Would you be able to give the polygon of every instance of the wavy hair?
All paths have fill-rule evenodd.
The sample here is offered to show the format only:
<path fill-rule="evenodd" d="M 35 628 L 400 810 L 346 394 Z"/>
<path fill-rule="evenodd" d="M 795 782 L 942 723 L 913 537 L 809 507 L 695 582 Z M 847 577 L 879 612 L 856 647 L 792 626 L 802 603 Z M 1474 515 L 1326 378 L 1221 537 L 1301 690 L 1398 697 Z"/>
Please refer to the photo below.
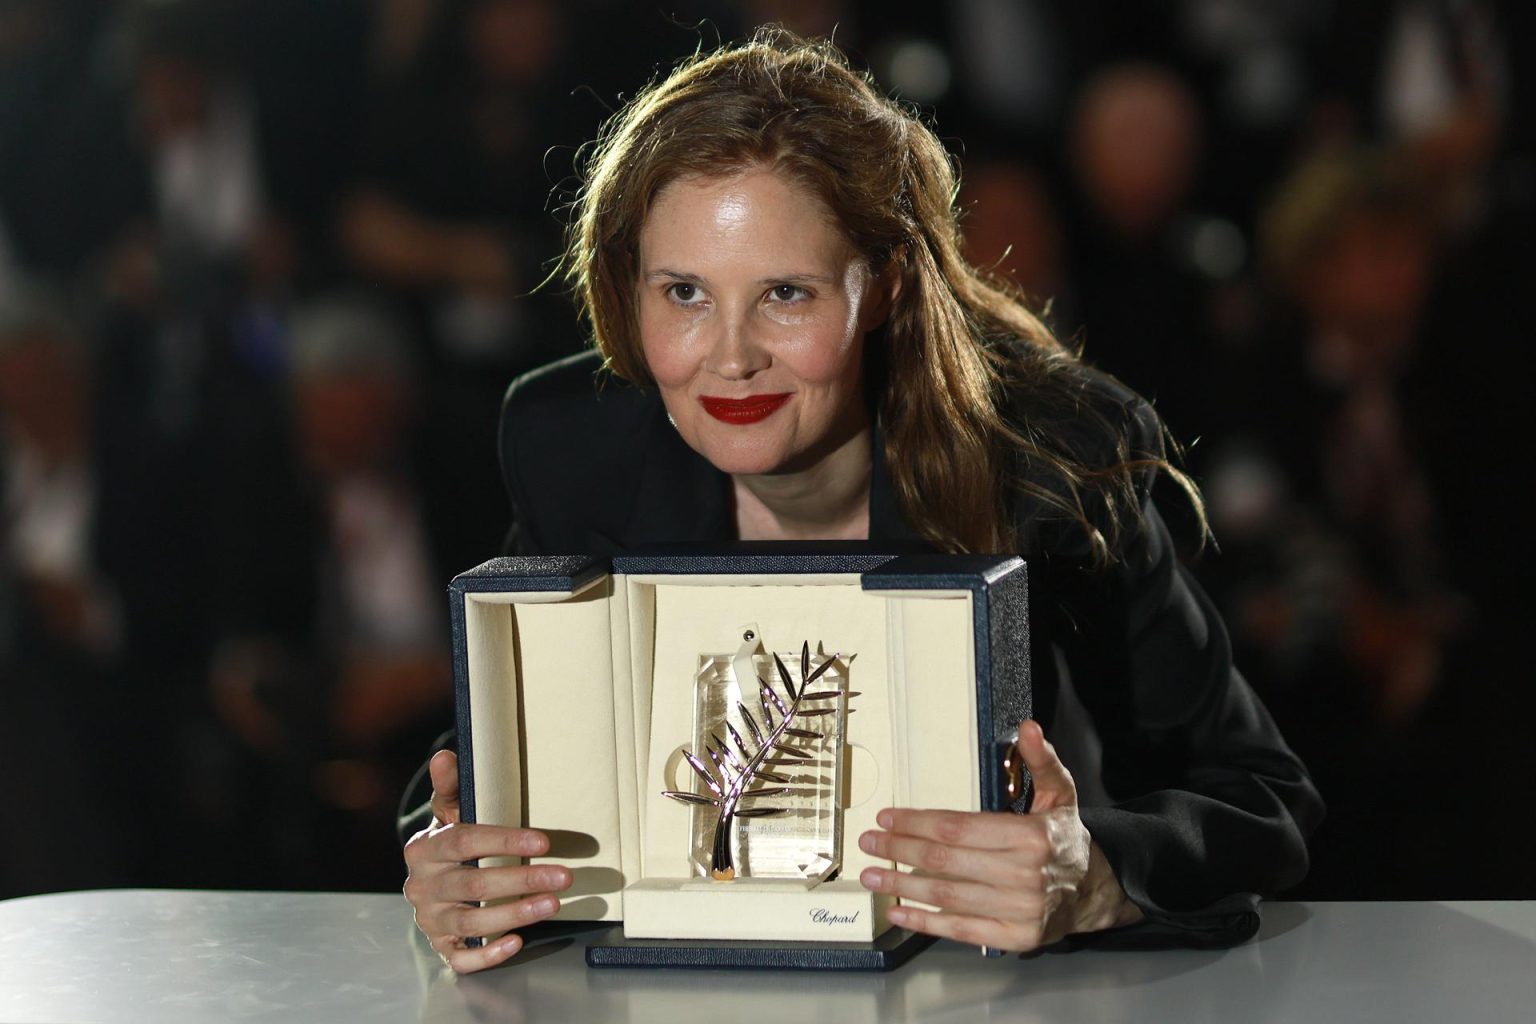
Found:
<path fill-rule="evenodd" d="M 583 186 L 575 201 L 564 270 L 609 371 L 636 384 L 653 384 L 641 351 L 636 310 L 639 238 L 652 203 L 667 184 L 686 176 L 722 177 L 758 166 L 773 169 L 819 196 L 876 275 L 894 267 L 902 283 L 886 323 L 866 338 L 866 366 L 894 490 L 906 520 L 939 549 L 952 552 L 1017 551 L 1023 540 L 1013 493 L 1035 498 L 1039 513 L 1081 523 L 1098 563 L 1111 561 L 1124 527 L 1137 516 L 1136 475 L 1147 466 L 1165 467 L 1200 502 L 1192 484 L 1163 458 L 1159 424 L 1155 451 L 1132 451 L 1134 425 L 1090 397 L 1089 373 L 1010 286 L 970 266 L 963 257 L 955 206 L 957 178 L 948 153 L 930 130 L 853 69 L 834 46 L 769 27 L 741 46 L 693 56 L 614 114 L 583 160 Z"/>

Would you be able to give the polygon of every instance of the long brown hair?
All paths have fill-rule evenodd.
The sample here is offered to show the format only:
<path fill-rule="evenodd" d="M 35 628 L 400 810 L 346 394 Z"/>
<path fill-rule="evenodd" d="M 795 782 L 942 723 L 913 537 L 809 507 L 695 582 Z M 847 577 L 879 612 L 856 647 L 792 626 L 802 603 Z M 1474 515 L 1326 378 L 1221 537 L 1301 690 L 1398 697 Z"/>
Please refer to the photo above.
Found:
<path fill-rule="evenodd" d="M 585 159 L 585 182 L 575 204 L 565 268 L 609 370 L 637 384 L 653 384 L 641 352 L 636 311 L 639 237 L 652 203 L 664 187 L 683 176 L 721 177 L 758 165 L 783 173 L 822 199 L 874 273 L 895 266 L 902 284 L 885 326 L 865 340 L 891 480 L 906 521 L 943 551 L 1017 551 L 1022 541 L 1010 495 L 1021 488 L 1044 512 L 1082 524 L 1098 562 L 1109 561 L 1124 524 L 1136 514 L 1135 475 L 1144 465 L 1168 466 L 1160 451 L 1131 451 L 1131 426 L 1086 400 L 1088 372 L 1013 290 L 971 267 L 963 257 L 954 203 L 958 182 L 948 154 L 929 128 L 873 87 L 829 42 L 803 40 L 782 30 L 766 28 L 743 46 L 695 56 L 638 95 L 611 119 Z"/>

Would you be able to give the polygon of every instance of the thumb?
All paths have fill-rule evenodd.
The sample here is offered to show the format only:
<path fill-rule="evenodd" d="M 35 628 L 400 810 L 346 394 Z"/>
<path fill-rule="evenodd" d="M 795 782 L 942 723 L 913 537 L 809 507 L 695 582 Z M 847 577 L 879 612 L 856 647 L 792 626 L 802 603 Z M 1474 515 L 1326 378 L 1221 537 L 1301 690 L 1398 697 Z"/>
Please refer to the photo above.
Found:
<path fill-rule="evenodd" d="M 435 820 L 445 824 L 458 824 L 460 820 L 458 761 L 457 755 L 453 751 L 443 750 L 433 755 L 429 763 L 429 769 L 432 785 L 431 809 Z"/>
<path fill-rule="evenodd" d="M 1065 806 L 1076 806 L 1077 794 L 1072 775 L 1057 756 L 1055 749 L 1044 737 L 1042 729 L 1036 721 L 1025 719 L 1020 725 L 1017 748 L 1025 766 L 1029 769 L 1033 783 L 1033 793 L 1030 805 L 1030 813 L 1044 812 Z"/>

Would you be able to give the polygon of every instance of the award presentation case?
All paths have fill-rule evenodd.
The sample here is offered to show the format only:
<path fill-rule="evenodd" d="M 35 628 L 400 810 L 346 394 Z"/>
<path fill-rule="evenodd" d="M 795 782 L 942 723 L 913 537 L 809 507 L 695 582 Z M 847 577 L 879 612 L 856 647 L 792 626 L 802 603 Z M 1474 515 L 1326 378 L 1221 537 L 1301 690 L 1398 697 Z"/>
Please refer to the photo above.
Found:
<path fill-rule="evenodd" d="M 638 551 L 612 557 L 552 556 L 497 558 L 454 578 L 450 589 L 463 820 L 538 828 L 551 834 L 550 862 L 566 864 L 574 876 L 555 921 L 622 923 L 623 938 L 588 949 L 594 965 L 889 967 L 911 954 L 909 935 L 885 920 L 889 897 L 869 893 L 857 881 L 863 867 L 892 865 L 863 852 L 856 841 L 886 806 L 981 810 L 1024 809 L 1028 784 L 1010 754 L 1020 720 L 1031 714 L 1026 564 L 1017 557 L 889 553 L 867 546 L 740 544 L 727 549 Z M 707 666 L 755 645 L 760 666 L 778 652 L 797 675 L 800 650 L 812 652 L 811 665 L 830 659 L 849 694 L 837 783 L 841 858 L 819 878 L 709 878 L 696 857 L 701 810 L 663 794 L 702 790 L 684 752 L 699 755 L 695 689 Z M 745 843 L 768 818 L 736 822 Z"/>

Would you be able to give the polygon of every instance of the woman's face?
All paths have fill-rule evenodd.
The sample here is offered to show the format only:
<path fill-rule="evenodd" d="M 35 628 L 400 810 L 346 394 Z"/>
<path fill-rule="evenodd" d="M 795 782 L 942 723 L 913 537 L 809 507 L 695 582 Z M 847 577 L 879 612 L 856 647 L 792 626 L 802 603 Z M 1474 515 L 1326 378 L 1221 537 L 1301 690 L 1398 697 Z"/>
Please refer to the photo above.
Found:
<path fill-rule="evenodd" d="M 864 335 L 883 320 L 893 291 L 872 272 L 843 234 L 825 205 L 804 189 L 760 167 L 723 178 L 685 177 L 661 191 L 641 232 L 638 315 L 643 354 L 671 418 L 685 441 L 722 471 L 735 475 L 795 472 L 810 468 L 868 426 L 861 384 Z"/>

